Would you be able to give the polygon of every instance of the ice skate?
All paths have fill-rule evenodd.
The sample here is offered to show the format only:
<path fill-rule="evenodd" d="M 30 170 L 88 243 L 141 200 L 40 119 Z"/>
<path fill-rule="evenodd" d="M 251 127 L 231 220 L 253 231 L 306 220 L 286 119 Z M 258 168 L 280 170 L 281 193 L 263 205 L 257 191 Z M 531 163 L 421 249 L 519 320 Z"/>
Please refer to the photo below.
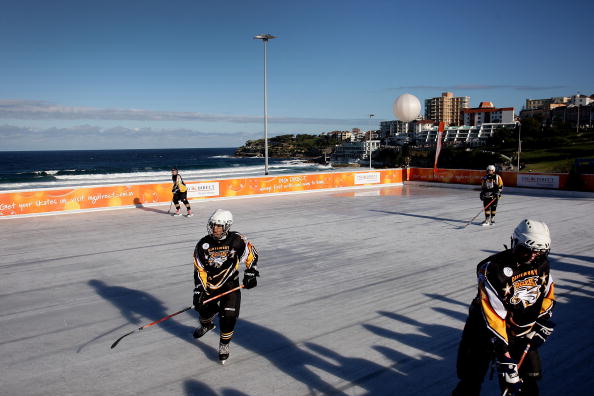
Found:
<path fill-rule="evenodd" d="M 491 223 L 491 221 L 489 217 L 487 217 L 483 222 L 481 225 L 484 226 L 489 226 Z"/>
<path fill-rule="evenodd" d="M 219 359 L 221 363 L 221 364 L 225 364 L 226 361 L 229 357 L 230 348 L 230 344 L 226 344 L 220 343 L 219 346 Z"/>
<path fill-rule="evenodd" d="M 193 332 L 193 337 L 197 339 L 200 338 L 209 331 L 215 328 L 215 326 L 212 322 L 207 324 L 206 325 L 201 323 L 201 327 L 195 329 L 194 334 Z"/>
<path fill-rule="evenodd" d="M 187 210 L 189 211 L 187 212 L 186 217 L 191 217 L 193 216 L 193 212 L 192 214 L 191 210 Z"/>
<path fill-rule="evenodd" d="M 177 211 L 171 216 L 177 217 L 182 215 L 181 214 L 179 210 L 175 210 Z"/>

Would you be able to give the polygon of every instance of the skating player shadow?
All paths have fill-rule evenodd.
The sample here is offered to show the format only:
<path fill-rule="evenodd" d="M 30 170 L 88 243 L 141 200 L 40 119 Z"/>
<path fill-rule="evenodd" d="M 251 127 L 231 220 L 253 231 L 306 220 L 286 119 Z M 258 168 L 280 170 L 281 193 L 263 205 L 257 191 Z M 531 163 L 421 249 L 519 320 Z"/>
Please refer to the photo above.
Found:
<path fill-rule="evenodd" d="M 223 389 L 220 394 L 216 392 L 204 383 L 194 380 L 188 380 L 184 382 L 184 392 L 186 396 L 248 396 L 248 394 L 242 392 L 237 390 L 231 389 Z"/>
<path fill-rule="evenodd" d="M 542 366 L 544 375 L 540 383 L 542 393 L 550 394 L 591 395 L 594 388 L 594 346 L 591 342 L 594 329 L 594 316 L 591 311 L 594 304 L 594 294 L 591 289 L 594 282 L 594 257 L 583 255 L 573 255 L 554 252 L 555 244 L 549 257 L 551 273 L 556 284 L 555 293 L 557 301 L 553 310 L 552 320 L 556 323 L 555 331 L 540 349 Z M 558 380 L 563 377 L 563 381 Z"/>
<path fill-rule="evenodd" d="M 584 340 L 591 339 L 591 335 L 594 328 L 594 315 L 584 314 L 591 311 L 594 295 L 591 290 L 594 279 L 594 257 L 582 255 L 557 254 L 551 253 L 549 260 L 551 264 L 551 271 L 556 283 L 556 293 L 557 302 L 553 310 L 553 320 L 557 325 L 549 340 L 540 348 L 541 359 L 544 375 L 540 383 L 540 389 L 546 389 L 548 395 L 560 393 L 575 395 L 589 395 L 594 387 L 594 378 L 591 374 L 594 369 L 594 349 L 577 340 Z M 485 376 L 482 393 L 491 395 L 498 391 L 497 381 Z M 432 308 L 435 310 L 465 322 L 467 316 L 451 310 L 442 308 Z M 470 301 L 464 304 L 446 297 L 432 294 L 425 294 L 429 297 L 457 305 L 470 305 Z M 568 279 L 568 273 L 577 274 L 584 280 Z M 567 260 L 581 261 L 585 264 L 567 262 Z M 462 333 L 460 329 L 456 343 L 458 343 Z M 561 382 L 557 381 L 560 377 L 565 379 Z"/>
<path fill-rule="evenodd" d="M 367 360 L 358 358 L 354 359 L 342 356 L 319 345 L 309 342 L 304 345 L 310 349 L 327 356 L 336 363 L 331 362 L 301 348 L 281 333 L 245 320 L 238 320 L 237 335 L 232 342 L 238 344 L 259 356 L 267 358 L 278 369 L 291 376 L 298 381 L 308 386 L 311 394 L 340 395 L 346 395 L 343 391 L 325 382 L 312 368 L 324 371 L 349 382 L 355 383 L 368 375 L 386 371 L 384 367 Z"/>
<path fill-rule="evenodd" d="M 453 318 L 463 323 L 465 323 L 467 316 L 467 310 L 464 311 L 466 312 L 460 312 L 440 307 L 432 307 L 433 310 Z M 470 301 L 467 305 L 468 306 L 470 305 Z"/>
<path fill-rule="evenodd" d="M 385 366 L 363 358 L 353 358 L 341 355 L 330 349 L 317 344 L 307 342 L 305 346 L 328 359 L 336 362 L 333 369 L 332 374 L 341 376 L 351 384 L 363 388 L 371 395 L 386 395 L 393 394 L 403 373 L 390 366 Z"/>
<path fill-rule="evenodd" d="M 129 331 L 142 326 L 162 318 L 174 312 L 168 311 L 161 301 L 148 293 L 141 291 L 118 286 L 110 286 L 100 280 L 93 279 L 87 282 L 93 287 L 97 294 L 119 309 L 121 314 L 127 322 L 125 325 L 129 326 Z M 217 353 L 213 348 L 199 343 L 195 343 L 192 334 L 194 327 L 187 326 L 179 323 L 175 317 L 149 328 L 143 331 L 155 331 L 164 330 L 172 335 L 200 348 L 207 355 L 214 357 Z M 122 341 L 122 345 L 118 345 L 118 349 L 126 346 L 124 344 L 133 342 L 134 335 L 128 340 Z M 128 329 L 122 329 L 124 334 Z M 102 334 L 105 335 L 112 332 Z M 114 336 L 114 341 L 117 337 Z"/>
<path fill-rule="evenodd" d="M 439 300 L 448 303 L 461 306 L 468 307 L 470 303 L 470 301 L 466 303 L 443 296 L 437 294 L 429 293 L 424 293 L 426 296 L 434 300 Z"/>
<path fill-rule="evenodd" d="M 134 198 L 133 202 L 136 208 L 141 209 L 145 211 L 153 212 L 163 214 L 170 214 L 170 211 L 165 211 L 161 209 L 157 209 L 149 207 L 145 207 L 142 203 L 138 197 Z"/>
<path fill-rule="evenodd" d="M 389 211 L 373 209 L 370 209 L 370 211 L 391 214 L 396 215 L 413 217 L 431 220 L 434 221 L 442 221 L 447 224 L 457 229 L 464 228 L 465 224 L 468 223 L 467 221 L 440 217 L 416 214 L 401 212 Z M 458 223 L 458 224 L 451 224 L 451 222 Z"/>
<path fill-rule="evenodd" d="M 406 362 L 406 367 L 409 373 L 400 379 L 397 388 L 403 394 L 415 394 L 423 391 L 420 387 L 426 379 L 433 378 L 435 373 L 451 372 L 452 383 L 440 385 L 445 389 L 449 389 L 442 394 L 448 394 L 455 385 L 455 366 L 457 347 L 460 335 L 460 330 L 453 327 L 443 325 L 423 323 L 393 312 L 379 311 L 379 314 L 399 322 L 413 326 L 419 330 L 415 333 L 401 333 L 390 329 L 368 324 L 362 325 L 373 333 L 426 352 L 429 356 L 424 356 L 420 359 L 406 355 L 394 349 L 382 346 L 374 348 L 391 360 L 395 362 L 394 369 Z M 462 318 L 462 314 L 456 313 L 457 318 Z"/>

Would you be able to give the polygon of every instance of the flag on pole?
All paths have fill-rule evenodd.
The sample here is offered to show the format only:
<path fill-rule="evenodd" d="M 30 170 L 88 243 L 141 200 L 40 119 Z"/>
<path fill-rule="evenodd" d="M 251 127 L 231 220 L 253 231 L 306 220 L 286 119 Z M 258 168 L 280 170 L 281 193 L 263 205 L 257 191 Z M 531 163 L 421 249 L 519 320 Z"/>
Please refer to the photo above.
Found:
<path fill-rule="evenodd" d="M 439 122 L 438 132 L 437 137 L 437 142 L 435 158 L 434 165 L 434 173 L 438 172 L 437 171 L 437 167 L 438 159 L 441 149 L 442 143 L 442 138 L 445 127 L 445 123 L 443 122 Z"/>

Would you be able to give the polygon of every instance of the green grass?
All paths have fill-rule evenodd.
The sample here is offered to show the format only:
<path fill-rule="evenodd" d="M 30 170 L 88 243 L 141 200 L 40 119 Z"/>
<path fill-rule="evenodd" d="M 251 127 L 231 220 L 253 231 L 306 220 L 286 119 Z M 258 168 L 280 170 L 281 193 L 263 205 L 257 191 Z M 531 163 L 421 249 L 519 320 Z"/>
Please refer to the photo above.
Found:
<path fill-rule="evenodd" d="M 535 172 L 545 172 L 568 173 L 575 160 L 575 159 L 588 158 L 594 159 L 594 142 L 591 141 L 587 142 L 580 142 L 574 145 L 552 148 L 531 150 L 527 150 L 521 153 L 521 162 L 525 163 L 525 168 L 522 169 L 522 172 L 528 172 L 531 170 Z"/>

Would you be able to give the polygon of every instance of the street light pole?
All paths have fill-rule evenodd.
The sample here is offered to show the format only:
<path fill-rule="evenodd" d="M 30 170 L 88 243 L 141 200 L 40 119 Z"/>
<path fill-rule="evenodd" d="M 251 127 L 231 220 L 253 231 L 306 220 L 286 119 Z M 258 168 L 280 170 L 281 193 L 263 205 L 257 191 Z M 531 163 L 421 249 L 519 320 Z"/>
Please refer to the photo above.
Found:
<path fill-rule="evenodd" d="M 575 106 L 576 104 L 577 110 L 576 129 L 576 134 L 579 134 L 580 113 L 580 106 L 579 102 L 580 94 L 578 90 L 576 97 Z"/>
<path fill-rule="evenodd" d="M 268 94 L 267 71 L 267 44 L 270 39 L 273 39 L 277 37 L 269 34 L 262 34 L 254 37 L 254 39 L 258 39 L 263 41 L 264 45 L 264 138 L 265 171 L 265 175 L 268 175 L 268 108 Z"/>
<path fill-rule="evenodd" d="M 517 121 L 516 123 L 518 127 L 518 140 L 517 165 L 517 171 L 519 174 L 520 170 L 520 162 L 521 144 L 521 122 Z"/>
<path fill-rule="evenodd" d="M 369 153 L 369 169 L 372 169 L 371 152 L 372 154 L 371 147 L 371 134 L 372 132 L 370 128 L 369 133 L 368 145 Z M 371 126 L 372 126 L 372 122 L 371 120 L 373 116 L 374 118 L 374 114 L 369 114 L 370 122 Z"/>

